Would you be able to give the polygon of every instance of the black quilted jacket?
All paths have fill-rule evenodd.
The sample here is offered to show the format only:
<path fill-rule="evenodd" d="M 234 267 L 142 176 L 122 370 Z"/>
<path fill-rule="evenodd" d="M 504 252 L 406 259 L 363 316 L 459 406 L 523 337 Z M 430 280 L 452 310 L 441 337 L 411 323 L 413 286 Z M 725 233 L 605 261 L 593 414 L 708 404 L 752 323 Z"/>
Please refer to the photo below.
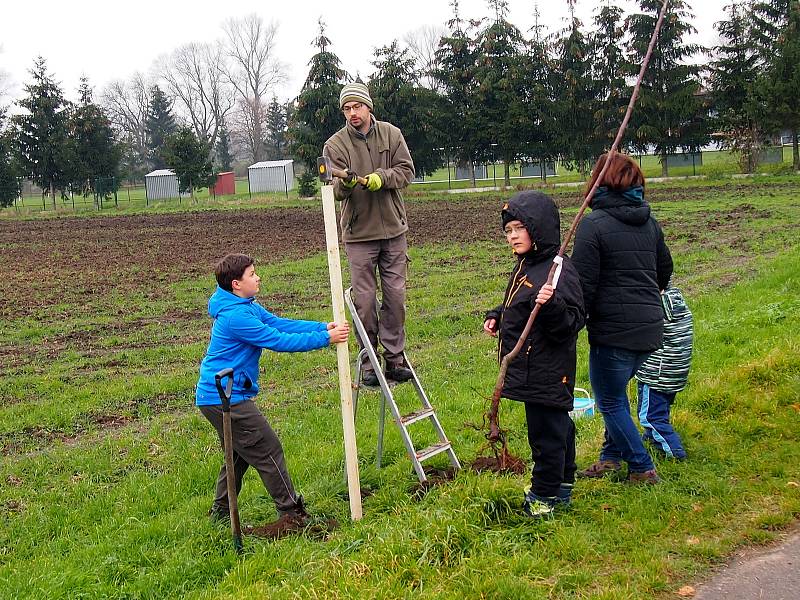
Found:
<path fill-rule="evenodd" d="M 506 398 L 572 410 L 575 380 L 577 335 L 584 323 L 583 302 L 578 274 L 568 257 L 564 257 L 564 262 L 554 295 L 540 310 L 521 351 L 509 365 L 502 394 Z M 558 211 L 550 198 L 538 192 L 524 192 L 513 197 L 505 210 L 515 219 L 522 221 L 535 244 L 531 251 L 519 257 L 507 287 L 503 304 L 487 313 L 486 318 L 495 318 L 499 325 L 499 360 L 515 346 L 533 309 L 538 291 L 545 282 L 560 244 L 560 225 Z"/>
<path fill-rule="evenodd" d="M 578 227 L 572 257 L 580 277 L 587 316 L 586 323 L 590 344 L 622 348 L 637 352 L 647 352 L 661 347 L 662 343 L 664 313 L 661 302 L 660 291 L 666 289 L 673 269 L 673 263 L 660 226 L 650 213 L 650 207 L 644 200 L 636 201 L 612 191 L 593 200 L 591 213 L 584 217 Z"/>

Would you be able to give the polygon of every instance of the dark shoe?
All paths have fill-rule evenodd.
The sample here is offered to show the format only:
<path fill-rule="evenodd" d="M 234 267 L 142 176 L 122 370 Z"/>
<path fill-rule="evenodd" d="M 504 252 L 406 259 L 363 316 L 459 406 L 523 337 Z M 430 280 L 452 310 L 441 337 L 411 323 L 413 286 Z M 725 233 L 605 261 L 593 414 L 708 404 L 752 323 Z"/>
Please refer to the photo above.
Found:
<path fill-rule="evenodd" d="M 223 507 L 216 505 L 212 505 L 211 509 L 208 512 L 209 519 L 213 522 L 230 522 L 230 515 L 228 507 Z"/>
<path fill-rule="evenodd" d="M 400 365 L 391 366 L 387 367 L 385 374 L 388 379 L 400 383 L 408 381 L 413 378 L 413 374 L 411 370 L 401 363 Z"/>
<path fill-rule="evenodd" d="M 657 474 L 655 468 L 644 472 L 629 472 L 628 476 L 626 481 L 631 484 L 656 484 L 661 481 Z"/>
<path fill-rule="evenodd" d="M 577 476 L 585 478 L 600 478 L 612 473 L 620 472 L 621 468 L 621 464 L 618 462 L 607 460 L 599 460 L 588 467 L 587 469 L 577 472 Z"/>
<path fill-rule="evenodd" d="M 376 374 L 373 370 L 366 370 L 362 372 L 362 385 L 369 387 L 378 387 L 379 383 L 378 378 Z"/>

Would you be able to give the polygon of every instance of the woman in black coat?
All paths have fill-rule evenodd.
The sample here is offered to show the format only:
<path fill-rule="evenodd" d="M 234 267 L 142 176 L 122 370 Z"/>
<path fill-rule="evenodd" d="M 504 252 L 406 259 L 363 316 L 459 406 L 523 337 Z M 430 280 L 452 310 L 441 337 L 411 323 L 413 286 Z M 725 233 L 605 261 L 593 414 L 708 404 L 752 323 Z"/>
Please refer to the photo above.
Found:
<path fill-rule="evenodd" d="M 620 470 L 622 460 L 628 464 L 628 480 L 632 482 L 657 483 L 658 479 L 653 462 L 645 448 L 631 416 L 627 385 L 645 359 L 662 344 L 663 316 L 660 291 L 666 288 L 672 273 L 672 259 L 661 229 L 644 198 L 644 177 L 637 163 L 626 155 L 615 153 L 591 203 L 592 212 L 582 220 L 577 230 L 573 253 L 573 262 L 580 276 L 587 316 L 586 323 L 590 347 L 589 376 L 598 408 L 605 421 L 605 437 L 598 461 L 578 474 L 588 477 L 600 477 Z M 598 159 L 587 187 L 588 193 L 606 162 L 608 154 Z"/>

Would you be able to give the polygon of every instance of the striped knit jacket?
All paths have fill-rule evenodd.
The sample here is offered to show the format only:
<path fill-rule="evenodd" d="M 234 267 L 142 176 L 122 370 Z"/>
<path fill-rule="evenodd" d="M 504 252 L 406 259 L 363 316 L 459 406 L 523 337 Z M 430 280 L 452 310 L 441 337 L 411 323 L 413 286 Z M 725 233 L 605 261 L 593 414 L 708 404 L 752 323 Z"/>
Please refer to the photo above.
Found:
<path fill-rule="evenodd" d="M 693 346 L 693 317 L 679 289 L 669 286 L 661 296 L 665 317 L 662 347 L 651 354 L 636 374 L 636 379 L 658 391 L 673 393 L 684 389 L 687 382 Z"/>

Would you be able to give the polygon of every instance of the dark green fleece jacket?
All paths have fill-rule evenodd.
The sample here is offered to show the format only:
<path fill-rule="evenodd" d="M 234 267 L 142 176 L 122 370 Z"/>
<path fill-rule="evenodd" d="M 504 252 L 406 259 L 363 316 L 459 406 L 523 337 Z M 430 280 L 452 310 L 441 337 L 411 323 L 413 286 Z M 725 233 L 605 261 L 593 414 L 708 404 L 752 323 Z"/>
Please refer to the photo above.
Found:
<path fill-rule="evenodd" d="M 334 167 L 341 169 L 349 169 L 362 176 L 377 172 L 382 181 L 382 187 L 373 193 L 358 185 L 350 190 L 337 179 L 334 184 L 335 199 L 343 201 L 340 220 L 343 242 L 355 242 L 395 238 L 408 230 L 405 206 L 401 192 L 414 178 L 414 165 L 407 146 L 400 129 L 387 122 L 379 121 L 373 118 L 373 125 L 365 136 L 348 124 L 328 139 L 322 153 L 330 159 Z"/>

